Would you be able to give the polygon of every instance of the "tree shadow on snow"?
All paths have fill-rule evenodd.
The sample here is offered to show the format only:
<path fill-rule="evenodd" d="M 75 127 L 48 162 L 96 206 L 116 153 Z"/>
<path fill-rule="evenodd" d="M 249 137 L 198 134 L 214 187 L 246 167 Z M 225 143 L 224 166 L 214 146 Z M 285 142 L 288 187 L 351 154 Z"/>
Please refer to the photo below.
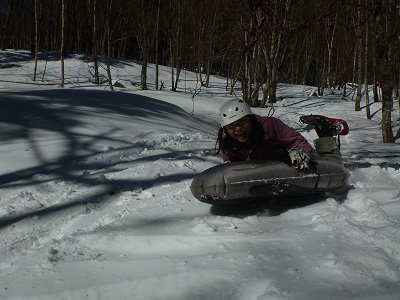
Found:
<path fill-rule="evenodd" d="M 400 140 L 400 128 L 399 128 L 394 138 L 396 142 L 399 138 Z"/>
<path fill-rule="evenodd" d="M 26 187 L 48 181 L 64 181 L 83 184 L 87 189 L 95 187 L 95 191 L 90 194 L 76 197 L 46 208 L 36 209 L 27 213 L 17 213 L 0 219 L 0 226 L 6 226 L 27 217 L 52 213 L 77 205 L 95 202 L 107 201 L 116 189 L 131 186 L 148 187 L 153 185 L 190 179 L 196 175 L 191 169 L 184 173 L 167 175 L 151 179 L 133 179 L 104 180 L 104 176 L 85 176 L 92 170 L 115 168 L 116 164 L 120 165 L 132 163 L 137 159 L 155 160 L 165 158 L 178 159 L 188 154 L 163 147 L 166 153 L 161 156 L 138 158 L 134 156 L 147 145 L 128 141 L 126 137 L 122 137 L 117 133 L 121 130 L 117 122 L 113 126 L 110 122 L 104 128 L 97 121 L 103 119 L 106 124 L 111 116 L 117 116 L 116 119 L 127 118 L 131 120 L 133 130 L 138 123 L 146 125 L 149 121 L 162 128 L 170 128 L 176 131 L 188 131 L 208 133 L 205 123 L 176 106 L 153 98 L 121 92 L 74 90 L 70 88 L 44 91 L 0 92 L 0 100 L 0 133 L 1 147 L 5 147 L 26 142 L 26 148 L 18 151 L 29 151 L 36 161 L 36 166 L 3 173 L 0 177 L 0 188 Z M 57 140 L 63 143 L 62 149 L 50 159 L 48 149 L 41 144 L 40 135 L 42 131 L 57 135 Z M 117 163 L 111 159 L 87 159 L 99 155 L 113 155 L 112 151 L 99 151 L 99 145 L 109 145 L 112 144 L 128 145 L 125 148 L 118 148 L 115 152 L 128 152 L 126 159 L 119 157 Z M 190 153 L 201 153 L 205 149 L 192 149 Z M 199 155 L 190 159 L 207 159 Z M 152 147 L 150 139 L 148 149 Z"/>

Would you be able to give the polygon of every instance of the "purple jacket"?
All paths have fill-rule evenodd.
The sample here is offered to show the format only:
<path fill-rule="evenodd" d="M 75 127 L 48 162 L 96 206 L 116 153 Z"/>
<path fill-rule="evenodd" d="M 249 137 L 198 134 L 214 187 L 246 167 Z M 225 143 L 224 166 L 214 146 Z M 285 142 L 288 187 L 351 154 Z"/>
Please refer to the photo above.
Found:
<path fill-rule="evenodd" d="M 254 115 L 259 123 L 261 124 L 264 130 L 264 140 L 260 143 L 256 144 L 249 149 L 246 144 L 238 143 L 241 145 L 235 151 L 235 160 L 247 161 L 248 160 L 261 160 L 276 159 L 280 160 L 288 157 L 288 152 L 292 149 L 299 149 L 310 155 L 312 150 L 311 146 L 305 138 L 299 133 L 278 119 L 273 117 L 263 117 L 258 115 Z M 221 151 L 221 156 L 224 161 L 232 160 L 229 155 Z"/>

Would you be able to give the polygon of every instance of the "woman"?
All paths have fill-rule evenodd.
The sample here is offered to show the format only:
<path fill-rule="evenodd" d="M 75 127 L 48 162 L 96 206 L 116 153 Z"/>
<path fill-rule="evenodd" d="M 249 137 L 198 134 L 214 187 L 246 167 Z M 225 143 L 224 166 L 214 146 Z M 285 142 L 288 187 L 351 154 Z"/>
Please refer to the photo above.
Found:
<path fill-rule="evenodd" d="M 315 142 L 316 151 L 312 147 L 302 135 L 278 119 L 273 117 L 263 117 L 252 113 L 249 107 L 244 101 L 235 99 L 229 101 L 221 106 L 219 114 L 221 127 L 219 131 L 216 146 L 216 154 L 221 154 L 222 158 L 225 162 L 256 160 L 266 160 L 270 159 L 283 161 L 293 164 L 297 169 L 304 170 L 308 169 L 309 162 L 314 159 L 321 158 L 334 161 L 338 163 L 342 163 L 342 159 L 333 135 L 338 134 L 339 130 L 337 127 L 320 126 L 316 128 L 319 138 Z"/>

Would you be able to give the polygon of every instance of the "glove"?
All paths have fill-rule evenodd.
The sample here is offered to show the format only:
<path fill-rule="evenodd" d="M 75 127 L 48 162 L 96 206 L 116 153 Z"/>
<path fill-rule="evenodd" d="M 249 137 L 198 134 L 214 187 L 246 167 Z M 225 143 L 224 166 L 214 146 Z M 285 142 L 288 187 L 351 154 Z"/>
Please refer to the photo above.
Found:
<path fill-rule="evenodd" d="M 310 160 L 310 156 L 301 150 L 297 149 L 293 149 L 289 151 L 289 155 L 291 162 L 297 170 L 298 169 L 303 170 L 307 170 L 308 168 L 308 164 Z"/>

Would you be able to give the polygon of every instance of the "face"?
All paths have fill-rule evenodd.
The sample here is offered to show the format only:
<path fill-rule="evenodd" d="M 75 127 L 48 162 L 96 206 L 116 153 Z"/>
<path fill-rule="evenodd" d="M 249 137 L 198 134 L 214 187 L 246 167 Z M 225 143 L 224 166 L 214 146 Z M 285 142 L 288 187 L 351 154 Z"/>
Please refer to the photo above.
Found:
<path fill-rule="evenodd" d="M 247 116 L 246 116 L 236 121 L 225 126 L 226 129 L 229 135 L 233 138 L 234 138 L 240 142 L 245 143 L 249 139 L 252 128 L 252 125 L 249 117 Z"/>

